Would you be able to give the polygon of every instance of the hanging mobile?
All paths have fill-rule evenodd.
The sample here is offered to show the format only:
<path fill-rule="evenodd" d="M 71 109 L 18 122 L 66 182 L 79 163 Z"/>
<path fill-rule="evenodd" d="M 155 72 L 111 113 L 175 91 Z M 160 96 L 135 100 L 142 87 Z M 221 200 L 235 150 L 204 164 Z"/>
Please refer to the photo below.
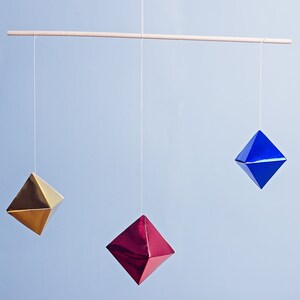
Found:
<path fill-rule="evenodd" d="M 284 163 L 287 159 L 279 150 L 268 138 L 261 130 L 259 130 L 251 139 L 248 143 L 240 153 L 235 160 L 238 164 L 257 185 L 262 189 L 271 178 L 278 170 Z M 262 49 L 263 39 L 260 44 L 260 127 L 261 129 L 261 116 L 262 94 Z"/>
<path fill-rule="evenodd" d="M 34 173 L 31 173 L 29 177 L 17 195 L 7 209 L 8 213 L 24 225 L 36 233 L 40 235 L 48 222 L 63 199 L 63 196 L 61 195 L 36 174 L 36 108 L 35 85 L 35 42 L 36 36 L 33 37 L 34 42 L 33 51 L 34 51 L 33 60 L 34 85 L 33 108 L 34 147 Z"/>
<path fill-rule="evenodd" d="M 139 218 L 119 235 L 106 247 L 116 259 L 134 280 L 139 285 L 161 265 L 166 260 L 175 253 L 172 248 L 162 236 L 146 216 L 142 214 Z M 141 178 L 141 213 L 143 210 L 142 203 L 143 205 L 143 0 L 141 2 L 141 108 Z"/>

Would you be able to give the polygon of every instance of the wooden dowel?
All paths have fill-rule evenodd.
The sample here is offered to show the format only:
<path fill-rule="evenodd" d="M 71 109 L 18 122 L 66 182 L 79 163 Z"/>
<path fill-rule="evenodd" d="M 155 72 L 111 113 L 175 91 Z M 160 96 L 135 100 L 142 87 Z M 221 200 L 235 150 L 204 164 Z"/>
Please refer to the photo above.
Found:
<path fill-rule="evenodd" d="M 250 43 L 280 44 L 291 44 L 293 40 L 289 39 L 268 38 L 246 37 L 235 37 L 213 36 L 205 36 L 183 35 L 157 34 L 124 33 L 108 32 L 91 32 L 69 31 L 8 31 L 7 34 L 9 36 L 54 36 L 77 37 L 89 37 L 112 38 L 145 39 L 164 40 L 177 40 L 196 41 L 219 42 L 227 42 Z"/>

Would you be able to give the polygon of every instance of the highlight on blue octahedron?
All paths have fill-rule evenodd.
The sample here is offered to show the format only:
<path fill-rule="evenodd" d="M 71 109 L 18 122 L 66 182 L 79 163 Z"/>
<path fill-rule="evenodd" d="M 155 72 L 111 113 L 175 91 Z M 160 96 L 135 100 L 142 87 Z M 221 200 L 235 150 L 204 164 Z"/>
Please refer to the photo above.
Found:
<path fill-rule="evenodd" d="M 267 137 L 263 132 L 259 130 L 252 138 L 240 153 L 235 160 L 238 164 L 257 185 L 262 189 L 271 178 L 283 164 L 287 159 Z"/>

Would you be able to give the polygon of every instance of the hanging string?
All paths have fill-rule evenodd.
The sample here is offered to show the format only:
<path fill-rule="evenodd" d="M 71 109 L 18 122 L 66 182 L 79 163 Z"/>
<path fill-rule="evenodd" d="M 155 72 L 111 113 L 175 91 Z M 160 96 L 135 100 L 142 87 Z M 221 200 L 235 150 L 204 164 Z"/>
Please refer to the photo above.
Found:
<path fill-rule="evenodd" d="M 36 38 L 37 38 L 34 34 L 33 39 L 33 151 L 34 169 L 35 174 L 36 172 L 37 167 L 36 156 Z"/>
<path fill-rule="evenodd" d="M 141 0 L 141 31 L 140 52 L 140 202 L 141 216 L 143 213 L 143 43 L 144 23 L 144 5 L 143 0 Z"/>
<path fill-rule="evenodd" d="M 259 60 L 259 129 L 263 128 L 262 127 L 262 47 L 264 40 L 263 38 L 260 43 Z"/>

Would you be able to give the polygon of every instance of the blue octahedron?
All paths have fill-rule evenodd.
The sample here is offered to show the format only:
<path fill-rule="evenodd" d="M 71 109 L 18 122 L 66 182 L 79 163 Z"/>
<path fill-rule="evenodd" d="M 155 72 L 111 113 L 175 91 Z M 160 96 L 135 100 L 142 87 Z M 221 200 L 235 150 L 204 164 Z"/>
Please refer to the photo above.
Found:
<path fill-rule="evenodd" d="M 252 138 L 237 157 L 235 160 L 238 164 L 257 185 L 262 189 L 265 185 L 283 164 L 287 160 L 285 157 L 267 137 L 263 132 L 259 130 Z"/>

